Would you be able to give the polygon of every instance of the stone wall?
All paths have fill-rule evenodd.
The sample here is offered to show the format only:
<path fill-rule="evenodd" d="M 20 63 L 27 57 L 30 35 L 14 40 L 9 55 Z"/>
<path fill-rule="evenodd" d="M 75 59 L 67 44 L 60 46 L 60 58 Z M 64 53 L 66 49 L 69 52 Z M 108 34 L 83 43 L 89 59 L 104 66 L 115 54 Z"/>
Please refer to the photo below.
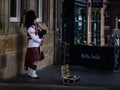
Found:
<path fill-rule="evenodd" d="M 27 42 L 26 33 L 26 29 L 23 27 L 19 27 L 19 22 L 17 23 L 13 23 L 9 22 L 9 6 L 10 0 L 1 0 L 0 7 L 1 12 L 0 15 L 1 15 L 0 22 L 0 56 L 0 79 L 4 79 L 12 77 L 18 74 L 22 74 L 27 72 L 25 71 L 24 70 L 24 62 Z M 50 6 L 48 8 L 44 8 L 45 10 L 43 12 L 44 16 L 43 19 L 45 23 L 48 28 L 47 29 L 47 36 L 46 34 L 47 39 L 45 43 L 44 41 L 43 48 L 43 50 L 45 55 L 45 59 L 39 62 L 38 69 L 41 69 L 48 66 L 52 65 L 54 61 L 53 59 L 54 57 L 54 33 L 53 26 L 54 28 L 53 21 L 53 0 L 51 0 L 52 1 L 48 2 L 49 0 L 42 0 L 44 1 L 44 6 L 46 5 Z M 32 3 L 29 2 L 26 10 L 31 9 L 31 8 L 29 8 Z M 44 17 L 48 17 L 46 18 L 44 20 Z M 33 7 L 32 7 L 33 10 L 35 8 Z M 4 5 L 6 5 L 6 9 L 5 7 Z M 33 0 L 30 1 L 33 2 Z M 46 4 L 45 1 L 46 1 L 47 1 Z M 7 20 L 6 18 L 7 16 Z"/>

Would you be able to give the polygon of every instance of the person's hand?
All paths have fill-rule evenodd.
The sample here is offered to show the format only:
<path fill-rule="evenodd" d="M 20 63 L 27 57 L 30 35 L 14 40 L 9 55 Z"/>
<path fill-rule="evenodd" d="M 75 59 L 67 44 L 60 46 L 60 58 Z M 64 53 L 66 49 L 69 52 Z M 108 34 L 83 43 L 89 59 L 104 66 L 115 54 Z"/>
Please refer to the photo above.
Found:
<path fill-rule="evenodd" d="M 44 40 L 42 37 L 41 40 L 40 45 L 42 45 Z"/>
<path fill-rule="evenodd" d="M 46 37 L 45 36 L 41 38 L 41 43 L 45 42 L 46 41 Z"/>
<path fill-rule="evenodd" d="M 46 35 L 43 35 L 43 36 L 44 41 L 48 40 L 46 39 Z"/>

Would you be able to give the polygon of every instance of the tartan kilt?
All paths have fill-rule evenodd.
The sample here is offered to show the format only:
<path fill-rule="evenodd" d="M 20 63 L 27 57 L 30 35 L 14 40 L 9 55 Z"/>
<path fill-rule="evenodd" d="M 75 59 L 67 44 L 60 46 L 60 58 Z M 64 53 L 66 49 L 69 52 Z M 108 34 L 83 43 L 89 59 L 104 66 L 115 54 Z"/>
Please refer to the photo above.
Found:
<path fill-rule="evenodd" d="M 38 47 L 34 47 L 32 48 L 27 48 L 25 59 L 25 65 L 24 63 L 25 69 L 26 70 L 29 68 L 27 67 L 31 67 L 34 61 L 35 62 L 40 60 L 40 51 Z"/>

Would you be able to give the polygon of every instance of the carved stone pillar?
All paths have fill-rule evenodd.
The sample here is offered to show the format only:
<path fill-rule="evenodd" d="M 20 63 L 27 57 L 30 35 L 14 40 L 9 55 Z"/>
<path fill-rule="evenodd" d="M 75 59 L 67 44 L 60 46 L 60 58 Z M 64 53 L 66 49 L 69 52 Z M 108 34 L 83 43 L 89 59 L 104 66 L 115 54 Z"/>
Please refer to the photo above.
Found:
<path fill-rule="evenodd" d="M 9 12 L 10 2 L 9 4 L 10 0 L 1 0 L 0 3 L 0 34 L 7 34 L 9 31 Z"/>
<path fill-rule="evenodd" d="M 101 7 L 101 36 L 100 34 L 101 40 L 101 46 L 104 46 L 105 44 L 105 36 L 104 35 L 105 31 L 104 33 L 105 29 L 104 27 L 105 27 L 104 21 L 105 23 L 105 19 L 104 12 L 106 7 L 106 3 L 105 5 L 104 3 L 108 2 L 106 1 L 108 0 L 103 0 L 103 7 L 102 9 Z"/>
<path fill-rule="evenodd" d="M 87 38 L 87 43 L 88 45 L 91 41 L 91 13 L 92 9 L 91 11 L 92 7 L 91 9 L 92 1 L 93 0 L 88 0 L 89 4 L 88 9 L 88 25 Z"/>

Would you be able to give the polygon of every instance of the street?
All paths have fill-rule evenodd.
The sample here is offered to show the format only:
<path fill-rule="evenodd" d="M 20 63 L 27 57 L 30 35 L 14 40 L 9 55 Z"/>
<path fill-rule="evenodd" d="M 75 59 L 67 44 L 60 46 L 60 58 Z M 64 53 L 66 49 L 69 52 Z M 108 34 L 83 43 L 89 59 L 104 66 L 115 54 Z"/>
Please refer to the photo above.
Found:
<path fill-rule="evenodd" d="M 24 89 L 30 90 L 35 89 L 37 90 L 37 87 L 41 88 L 45 90 L 66 90 L 66 88 L 69 88 L 69 90 L 120 90 L 120 68 L 119 68 L 115 70 L 111 70 L 109 71 L 105 70 L 105 71 L 97 69 L 77 66 L 70 66 L 70 73 L 71 75 L 75 75 L 80 76 L 80 81 L 77 83 L 69 85 L 64 85 L 63 82 L 61 75 L 61 73 L 60 66 L 51 66 L 38 71 L 37 72 L 40 77 L 40 79 L 34 79 L 28 78 L 26 74 L 24 75 L 18 75 L 12 78 L 5 80 L 1 80 L 2 83 L 4 83 L 4 85 L 1 85 L 0 89 L 1 87 L 2 89 L 0 90 L 7 90 L 4 88 L 8 88 L 5 86 L 12 87 L 8 89 L 14 90 L 16 88 L 14 87 L 21 89 L 26 88 Z"/>

